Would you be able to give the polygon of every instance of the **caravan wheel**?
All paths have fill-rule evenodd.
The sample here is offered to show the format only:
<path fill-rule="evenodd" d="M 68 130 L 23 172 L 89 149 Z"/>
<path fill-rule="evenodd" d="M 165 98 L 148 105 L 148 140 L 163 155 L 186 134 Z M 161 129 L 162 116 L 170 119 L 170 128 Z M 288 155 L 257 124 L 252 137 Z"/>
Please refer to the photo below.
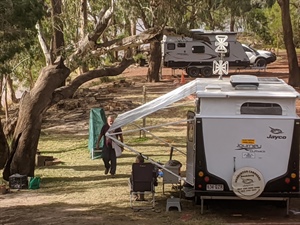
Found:
<path fill-rule="evenodd" d="M 208 77 L 212 76 L 212 68 L 210 67 L 205 67 L 201 69 L 201 73 L 204 77 Z"/>
<path fill-rule="evenodd" d="M 200 73 L 200 69 L 196 67 L 189 67 L 187 70 L 187 72 L 188 76 L 193 77 L 198 77 Z"/>

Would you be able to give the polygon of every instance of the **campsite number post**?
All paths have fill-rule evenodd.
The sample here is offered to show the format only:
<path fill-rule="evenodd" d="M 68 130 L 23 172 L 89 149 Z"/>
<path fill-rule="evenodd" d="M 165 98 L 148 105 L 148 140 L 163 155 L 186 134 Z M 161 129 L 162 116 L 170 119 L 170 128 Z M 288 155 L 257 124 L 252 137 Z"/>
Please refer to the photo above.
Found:
<path fill-rule="evenodd" d="M 220 60 L 214 60 L 213 63 L 213 73 L 219 75 L 219 79 L 222 80 L 222 75 L 225 74 L 227 75 L 228 73 L 229 67 L 229 63 L 228 61 L 224 61 L 225 53 L 226 55 L 227 51 L 228 42 L 225 41 L 229 38 L 228 37 L 227 35 L 216 35 L 216 39 L 215 46 L 217 46 L 215 50 L 215 52 L 220 54 L 221 58 Z"/>

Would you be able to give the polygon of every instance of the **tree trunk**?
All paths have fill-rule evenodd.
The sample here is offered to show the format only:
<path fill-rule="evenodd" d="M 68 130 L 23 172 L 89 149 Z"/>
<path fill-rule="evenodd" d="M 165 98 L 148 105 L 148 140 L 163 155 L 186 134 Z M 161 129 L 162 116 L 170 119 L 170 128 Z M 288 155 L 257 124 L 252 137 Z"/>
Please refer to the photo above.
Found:
<path fill-rule="evenodd" d="M 60 17 L 62 10 L 61 11 L 62 5 L 62 1 L 60 0 L 51 0 L 52 10 L 52 16 L 53 36 L 53 49 L 55 57 L 53 58 L 60 56 L 63 50 L 64 44 L 63 28 L 63 24 Z"/>
<path fill-rule="evenodd" d="M 13 81 L 10 76 L 7 76 L 7 91 L 8 89 L 10 93 L 10 97 L 13 103 L 17 103 L 19 102 L 17 98 L 16 97 L 15 91 L 13 87 Z"/>
<path fill-rule="evenodd" d="M 147 75 L 149 83 L 150 82 L 159 82 L 159 74 L 161 63 L 162 54 L 161 53 L 161 43 L 160 41 L 162 36 L 161 34 L 159 40 L 155 41 L 150 43 L 150 53 L 149 66 Z"/>
<path fill-rule="evenodd" d="M 231 11 L 230 22 L 230 31 L 233 32 L 234 31 L 235 23 L 235 17 Z"/>
<path fill-rule="evenodd" d="M 296 55 L 295 45 L 293 41 L 293 33 L 290 14 L 290 10 L 289 6 L 290 2 L 289 0 L 277 0 L 279 5 L 281 9 L 281 15 L 283 30 L 284 43 L 286 48 L 288 58 L 289 72 L 289 79 L 288 83 L 293 86 L 295 87 L 299 87 L 300 85 L 300 71 L 298 63 L 297 54 Z"/>
<path fill-rule="evenodd" d="M 55 89 L 59 87 L 64 80 L 68 77 L 70 70 L 64 65 L 61 59 L 60 61 L 43 69 L 35 85 L 32 90 L 24 95 L 20 102 L 18 120 L 12 141 L 11 151 L 3 172 L 3 179 L 8 180 L 10 175 L 17 173 L 23 175 L 34 176 L 35 160 L 36 152 L 41 129 L 43 113 L 47 110 L 50 105 L 52 100 L 50 96 L 52 96 Z"/>
<path fill-rule="evenodd" d="M 64 42 L 63 25 L 62 21 L 60 17 L 62 12 L 62 0 L 51 0 L 52 10 L 52 17 L 51 15 L 52 20 L 53 34 L 53 45 L 52 47 L 54 55 L 54 59 L 55 59 L 63 54 L 64 50 Z M 64 86 L 65 84 L 65 80 L 63 80 L 60 86 Z"/>
<path fill-rule="evenodd" d="M 0 120 L 0 150 L 1 148 L 0 155 L 0 169 L 3 169 L 6 162 L 8 158 L 9 152 L 9 148 L 8 144 L 6 140 L 5 133 L 4 135 L 2 124 Z"/>
<path fill-rule="evenodd" d="M 5 85 L 3 85 L 4 78 L 3 80 L 4 76 L 5 75 L 1 75 L 0 78 L 0 84 L 1 90 L 0 95 L 0 99 L 2 99 L 2 96 L 4 91 Z M 0 113 L 4 112 L 3 111 L 2 103 L 0 103 Z"/>
<path fill-rule="evenodd" d="M 5 112 L 6 122 L 8 122 L 8 100 L 7 95 L 8 95 L 7 91 L 8 93 L 7 83 L 7 79 L 9 75 L 6 75 L 6 83 L 4 91 L 5 91 L 4 94 L 4 104 Z"/>
<path fill-rule="evenodd" d="M 87 27 L 87 0 L 81 0 L 81 4 L 80 23 L 81 28 L 80 31 L 80 36 L 81 40 L 83 40 L 87 32 L 86 33 Z M 89 69 L 89 68 L 86 62 L 83 62 L 80 68 L 80 72 L 83 73 L 87 72 Z"/>

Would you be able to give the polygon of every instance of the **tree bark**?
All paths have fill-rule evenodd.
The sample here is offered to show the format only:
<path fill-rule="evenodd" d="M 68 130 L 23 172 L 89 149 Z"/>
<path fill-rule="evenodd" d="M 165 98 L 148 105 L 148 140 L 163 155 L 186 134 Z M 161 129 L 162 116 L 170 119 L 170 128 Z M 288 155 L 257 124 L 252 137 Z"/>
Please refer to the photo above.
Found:
<path fill-rule="evenodd" d="M 7 142 L 6 139 L 5 135 L 3 131 L 2 123 L 0 121 L 0 150 L 1 148 L 0 155 L 0 169 L 3 169 L 6 162 L 8 158 L 9 152 L 9 147 Z"/>
<path fill-rule="evenodd" d="M 0 78 L 0 84 L 1 90 L 0 94 L 0 98 L 1 100 L 4 92 L 5 85 L 3 85 L 4 78 L 3 80 L 4 76 L 5 75 L 1 75 Z M 3 111 L 2 103 L 0 103 L 0 113 L 4 112 Z"/>
<path fill-rule="evenodd" d="M 36 152 L 41 129 L 43 112 L 47 110 L 51 103 L 51 97 L 54 90 L 60 86 L 62 81 L 66 79 L 70 73 L 70 70 L 64 66 L 63 62 L 61 59 L 53 65 L 48 66 L 43 69 L 35 85 L 32 90 L 24 95 L 20 102 L 19 113 L 18 119 L 11 146 L 11 151 L 3 172 L 3 179 L 8 180 L 10 175 L 17 173 L 22 174 L 20 175 L 34 176 L 35 160 Z"/>
<path fill-rule="evenodd" d="M 230 31 L 233 32 L 235 27 L 235 17 L 231 11 L 230 22 Z"/>
<path fill-rule="evenodd" d="M 63 51 L 64 45 L 63 26 L 60 16 L 62 12 L 62 1 L 60 0 L 51 0 L 52 10 L 52 14 L 51 19 L 52 17 L 53 35 L 53 51 L 55 56 L 54 58 L 61 55 Z"/>
<path fill-rule="evenodd" d="M 156 38 L 159 38 L 155 41 L 150 43 L 150 53 L 149 66 L 147 75 L 149 83 L 150 82 L 159 82 L 160 80 L 159 74 L 161 63 L 162 54 L 161 53 L 161 42 L 162 34 L 161 34 Z"/>
<path fill-rule="evenodd" d="M 10 97 L 13 103 L 15 103 L 15 104 L 19 102 L 19 101 L 16 96 L 15 91 L 13 87 L 13 81 L 10 76 L 7 76 L 7 91 L 8 89 L 10 93 Z"/>
<path fill-rule="evenodd" d="M 80 27 L 81 25 L 80 34 L 80 38 L 83 40 L 86 34 L 87 26 L 87 0 L 81 0 L 80 20 Z M 83 62 L 80 69 L 80 72 L 83 73 L 87 72 L 89 69 L 87 64 L 85 63 L 87 62 Z"/>
<path fill-rule="evenodd" d="M 293 39 L 293 33 L 290 14 L 290 6 L 289 8 L 290 1 L 288 0 L 277 0 L 279 5 L 281 9 L 281 15 L 283 30 L 283 36 L 288 58 L 289 72 L 289 78 L 288 83 L 293 86 L 295 87 L 299 87 L 300 85 L 300 72 L 295 46 Z"/>

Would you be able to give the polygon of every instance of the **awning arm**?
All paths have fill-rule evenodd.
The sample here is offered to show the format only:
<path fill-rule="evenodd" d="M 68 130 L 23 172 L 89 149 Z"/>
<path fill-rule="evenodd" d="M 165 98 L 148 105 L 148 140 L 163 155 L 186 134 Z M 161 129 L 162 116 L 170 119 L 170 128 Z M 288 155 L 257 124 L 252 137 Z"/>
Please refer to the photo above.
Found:
<path fill-rule="evenodd" d="M 151 136 L 165 144 L 170 147 L 171 147 L 184 155 L 186 155 L 186 153 L 180 150 L 176 147 L 164 140 L 151 133 L 151 132 L 142 127 L 138 126 L 140 125 L 134 124 L 133 125 L 135 126 L 139 128 L 140 128 L 140 130 L 144 131 L 151 135 Z"/>
<path fill-rule="evenodd" d="M 147 156 L 139 152 L 127 145 L 118 140 L 117 138 L 112 135 L 108 133 L 104 134 L 109 138 L 113 140 L 114 142 L 120 146 L 126 147 L 128 149 L 138 155 L 140 155 L 145 159 L 149 161 L 153 164 L 157 166 L 159 168 L 168 172 L 178 178 L 178 180 L 188 183 L 187 181 L 186 178 L 182 177 L 170 170 L 166 168 L 162 165 L 153 160 Z M 188 184 L 192 185 L 194 184 L 190 184 L 190 183 Z"/>
<path fill-rule="evenodd" d="M 186 119 L 182 120 L 174 122 L 167 123 L 154 126 L 145 127 L 143 128 L 148 130 L 152 129 L 157 128 L 164 126 L 167 126 L 175 124 L 183 123 L 184 122 L 188 122 L 193 120 L 195 119 Z M 123 134 L 135 132 L 142 130 L 140 129 L 135 129 L 133 130 L 128 130 L 120 132 L 113 132 L 109 133 L 110 135 L 114 134 L 115 135 L 119 134 Z M 132 125 L 136 126 L 133 122 Z"/>

